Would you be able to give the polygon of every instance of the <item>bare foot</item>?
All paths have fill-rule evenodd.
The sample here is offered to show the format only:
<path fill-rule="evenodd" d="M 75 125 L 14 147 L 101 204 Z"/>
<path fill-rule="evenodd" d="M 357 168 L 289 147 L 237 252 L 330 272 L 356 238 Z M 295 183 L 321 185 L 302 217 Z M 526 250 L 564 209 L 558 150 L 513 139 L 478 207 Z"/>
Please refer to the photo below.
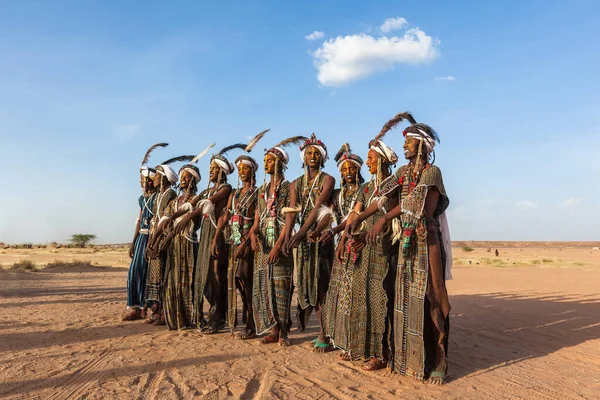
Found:
<path fill-rule="evenodd" d="M 287 347 L 290 346 L 290 340 L 287 338 L 282 338 L 284 337 L 280 338 L 279 337 L 278 345 L 283 347 Z"/>
<path fill-rule="evenodd" d="M 351 355 L 347 352 L 343 352 L 337 356 L 342 361 L 350 361 L 352 360 Z"/>
<path fill-rule="evenodd" d="M 259 340 L 259 343 L 264 344 L 278 343 L 278 339 L 270 335 L 267 335 Z"/>
<path fill-rule="evenodd" d="M 373 371 L 385 368 L 387 364 L 387 363 L 381 360 L 376 358 L 372 358 L 362 366 L 362 369 L 366 371 Z"/>
<path fill-rule="evenodd" d="M 236 339 L 243 340 L 251 339 L 257 336 L 255 332 L 242 332 L 236 336 Z"/>
<path fill-rule="evenodd" d="M 313 350 L 313 352 L 318 353 L 324 353 L 332 350 L 333 348 L 330 343 L 322 342 L 321 342 L 318 337 L 317 339 L 313 340 L 314 345 Z"/>
<path fill-rule="evenodd" d="M 437 371 L 433 371 L 430 375 L 428 379 L 426 381 L 428 384 L 437 386 L 441 385 L 445 383 L 445 373 L 443 372 Z"/>

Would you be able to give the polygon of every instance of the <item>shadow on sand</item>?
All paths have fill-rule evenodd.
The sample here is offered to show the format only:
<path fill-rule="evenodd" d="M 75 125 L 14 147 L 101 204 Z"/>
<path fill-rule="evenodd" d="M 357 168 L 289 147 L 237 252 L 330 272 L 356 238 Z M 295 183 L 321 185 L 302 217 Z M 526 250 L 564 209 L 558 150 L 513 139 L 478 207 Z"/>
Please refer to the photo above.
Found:
<path fill-rule="evenodd" d="M 450 296 L 452 305 L 449 356 L 451 377 L 457 379 L 475 373 L 482 373 L 528 359 L 542 357 L 566 347 L 574 346 L 586 341 L 600 338 L 600 299 L 598 295 L 586 296 L 567 296 L 559 294 L 538 294 L 521 292 L 519 293 L 494 293 L 482 295 L 468 295 Z"/>

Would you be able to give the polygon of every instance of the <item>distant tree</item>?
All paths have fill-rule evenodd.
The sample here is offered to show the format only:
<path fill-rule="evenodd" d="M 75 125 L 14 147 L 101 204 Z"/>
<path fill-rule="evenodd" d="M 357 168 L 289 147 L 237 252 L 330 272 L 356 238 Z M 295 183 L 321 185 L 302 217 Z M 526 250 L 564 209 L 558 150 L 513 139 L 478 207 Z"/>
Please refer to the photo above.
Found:
<path fill-rule="evenodd" d="M 69 241 L 75 245 L 75 246 L 83 248 L 95 239 L 96 239 L 96 235 L 92 234 L 73 234 L 69 240 Z"/>

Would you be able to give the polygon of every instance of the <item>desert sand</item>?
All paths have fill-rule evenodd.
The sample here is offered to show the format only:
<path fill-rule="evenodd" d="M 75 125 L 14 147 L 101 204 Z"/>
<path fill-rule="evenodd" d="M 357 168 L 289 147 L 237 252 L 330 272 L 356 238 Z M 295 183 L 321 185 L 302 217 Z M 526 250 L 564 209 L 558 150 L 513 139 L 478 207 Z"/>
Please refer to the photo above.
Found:
<path fill-rule="evenodd" d="M 408 399 L 563 399 L 600 398 L 600 252 L 590 244 L 472 243 L 473 251 L 463 250 L 470 244 L 460 243 L 454 249 L 454 280 L 447 283 L 452 307 L 449 361 L 450 373 L 447 385 L 434 387 L 384 371 L 362 372 L 359 362 L 339 362 L 337 351 L 318 356 L 311 352 L 310 341 L 316 336 L 317 327 L 314 315 L 307 333 L 301 333 L 295 328 L 291 331 L 292 346 L 287 348 L 231 339 L 227 331 L 211 336 L 198 335 L 195 331 L 170 332 L 164 327 L 149 326 L 142 321 L 121 322 L 120 315 L 124 307 L 128 258 L 125 249 L 4 249 L 0 253 L 0 326 L 0 397 L 15 399 L 136 398 L 159 399 L 192 398 L 222 399 L 226 398 L 371 399 L 401 398 Z M 7 268 L 13 264 L 29 260 L 35 264 L 35 272 Z"/>

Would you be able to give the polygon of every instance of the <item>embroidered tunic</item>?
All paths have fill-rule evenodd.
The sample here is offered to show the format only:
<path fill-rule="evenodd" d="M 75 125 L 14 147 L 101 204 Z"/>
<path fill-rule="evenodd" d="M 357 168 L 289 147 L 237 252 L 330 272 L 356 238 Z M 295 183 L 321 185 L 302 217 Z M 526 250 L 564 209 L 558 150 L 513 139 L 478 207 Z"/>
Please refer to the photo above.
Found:
<path fill-rule="evenodd" d="M 245 255 L 234 261 L 234 256 L 242 240 L 248 233 L 253 224 L 255 207 L 257 196 L 258 188 L 252 187 L 242 195 L 242 189 L 236 189 L 232 194 L 231 207 L 229 210 L 229 219 L 225 234 L 226 241 L 229 246 L 229 259 L 227 279 L 228 283 L 228 324 L 232 332 L 235 325 L 237 311 L 237 300 L 236 279 L 252 279 L 253 256 L 249 241 L 245 248 Z M 245 299 L 245 293 L 243 293 L 243 306 L 246 307 L 251 303 L 251 299 Z M 250 312 L 250 317 L 252 314 L 251 310 L 245 310 Z"/>
<path fill-rule="evenodd" d="M 447 303 L 447 293 L 443 297 L 433 289 L 430 281 L 432 274 L 430 270 L 429 257 L 427 221 L 424 212 L 425 201 L 429 190 L 434 187 L 439 191 L 440 197 L 434 215 L 435 224 L 440 225 L 440 218 L 449 204 L 443 183 L 441 171 L 437 166 L 429 166 L 423 170 L 419 180 L 413 184 L 405 182 L 400 187 L 402 198 L 402 214 L 401 218 L 402 228 L 401 245 L 399 253 L 396 283 L 396 296 L 394 304 L 394 335 L 396 354 L 392 368 L 403 375 L 411 376 L 419 380 L 424 380 L 431 369 L 441 362 L 445 364 L 445 355 L 447 351 L 449 323 L 447 316 L 439 316 L 431 306 L 430 298 L 435 297 L 435 304 Z M 442 255 L 442 266 L 446 263 L 443 249 L 442 231 L 438 228 L 440 248 Z M 439 284 L 445 287 L 445 280 L 443 271 L 438 275 Z M 433 343 L 429 338 L 433 335 L 439 336 L 441 343 Z M 436 360 L 436 353 L 444 354 L 444 360 Z M 438 353 L 436 346 L 442 347 Z"/>
<path fill-rule="evenodd" d="M 257 233 L 261 244 L 259 251 L 255 253 L 254 266 L 253 298 L 252 305 L 257 334 L 263 334 L 278 323 L 282 327 L 289 323 L 292 288 L 293 260 L 291 256 L 281 255 L 275 264 L 268 264 L 268 256 L 285 225 L 285 218 L 280 212 L 283 207 L 289 206 L 290 183 L 284 179 L 272 194 L 271 183 L 266 183 L 259 188 L 256 208 L 259 218 L 259 229 Z"/>

